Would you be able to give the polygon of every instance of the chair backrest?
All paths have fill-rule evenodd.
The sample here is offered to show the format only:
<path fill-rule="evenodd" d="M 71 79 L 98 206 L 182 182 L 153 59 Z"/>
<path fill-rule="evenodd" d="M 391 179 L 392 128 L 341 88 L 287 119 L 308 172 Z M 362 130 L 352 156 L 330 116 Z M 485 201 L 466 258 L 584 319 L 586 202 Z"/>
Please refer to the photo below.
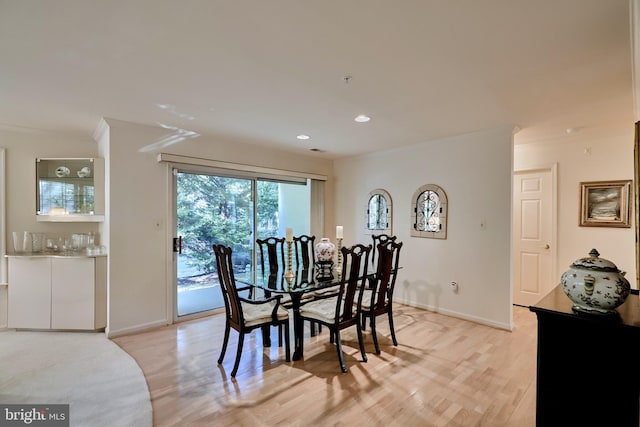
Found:
<path fill-rule="evenodd" d="M 314 248 L 315 244 L 315 236 L 303 235 L 298 236 L 293 236 L 293 242 L 295 251 L 296 269 L 300 269 L 307 270 L 315 264 L 315 252 Z"/>
<path fill-rule="evenodd" d="M 376 255 L 377 249 L 380 244 L 384 244 L 396 241 L 397 236 L 393 236 L 386 234 L 372 234 L 373 246 L 371 254 L 371 263 L 375 263 L 376 259 Z"/>
<path fill-rule="evenodd" d="M 394 240 L 390 242 L 382 243 L 378 245 L 378 261 L 376 269 L 376 275 L 374 287 L 374 294 L 372 304 L 372 309 L 381 309 L 385 307 L 387 303 L 392 301 L 399 264 L 400 251 L 403 245 L 402 241 L 397 244 Z"/>
<path fill-rule="evenodd" d="M 225 306 L 227 317 L 231 324 L 238 327 L 244 323 L 243 313 L 238 294 L 233 270 L 232 255 L 232 249 L 223 245 L 213 245 L 213 249 L 216 259 L 217 272 Z"/>
<path fill-rule="evenodd" d="M 263 274 L 270 273 L 275 273 L 279 270 L 285 270 L 286 262 L 284 254 L 284 250 L 285 238 L 269 237 L 265 239 L 257 239 L 256 242 L 259 248 L 260 254 L 260 264 Z M 266 259 L 266 265 L 269 269 L 265 271 L 265 257 Z"/>
<path fill-rule="evenodd" d="M 341 323 L 355 319 L 357 315 L 353 313 L 353 305 L 355 301 L 360 306 L 362 296 L 362 292 L 365 287 L 367 279 L 367 272 L 369 255 L 372 248 L 372 245 L 365 246 L 361 244 L 357 244 L 349 248 L 343 246 L 341 250 L 343 262 L 343 266 L 341 278 L 340 292 L 338 295 L 338 303 L 336 309 L 336 318 Z"/>

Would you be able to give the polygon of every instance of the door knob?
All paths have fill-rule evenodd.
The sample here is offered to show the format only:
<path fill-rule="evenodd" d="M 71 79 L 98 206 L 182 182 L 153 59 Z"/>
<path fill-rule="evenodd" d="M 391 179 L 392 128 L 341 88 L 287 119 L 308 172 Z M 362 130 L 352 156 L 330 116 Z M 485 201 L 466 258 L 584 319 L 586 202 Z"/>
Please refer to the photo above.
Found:
<path fill-rule="evenodd" d="M 549 244 L 545 244 L 544 247 L 544 249 L 550 249 L 550 245 Z"/>

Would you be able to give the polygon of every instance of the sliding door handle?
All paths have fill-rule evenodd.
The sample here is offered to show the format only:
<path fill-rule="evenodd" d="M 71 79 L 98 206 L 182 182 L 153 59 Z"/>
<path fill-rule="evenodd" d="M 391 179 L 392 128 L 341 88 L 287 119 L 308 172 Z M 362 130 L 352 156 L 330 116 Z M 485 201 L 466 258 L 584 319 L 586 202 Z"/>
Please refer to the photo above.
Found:
<path fill-rule="evenodd" d="M 180 236 L 176 238 L 173 238 L 173 252 L 177 252 L 178 254 L 182 254 L 182 236 Z"/>

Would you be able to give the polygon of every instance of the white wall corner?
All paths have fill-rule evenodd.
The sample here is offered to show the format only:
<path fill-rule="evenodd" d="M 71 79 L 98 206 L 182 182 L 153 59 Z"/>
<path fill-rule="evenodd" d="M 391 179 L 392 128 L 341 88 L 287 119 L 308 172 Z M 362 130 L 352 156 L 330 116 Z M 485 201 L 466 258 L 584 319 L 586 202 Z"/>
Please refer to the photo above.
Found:
<path fill-rule="evenodd" d="M 98 142 L 104 138 L 108 138 L 109 125 L 105 119 L 106 118 L 101 118 L 99 122 L 94 131 L 92 136 L 95 141 Z"/>

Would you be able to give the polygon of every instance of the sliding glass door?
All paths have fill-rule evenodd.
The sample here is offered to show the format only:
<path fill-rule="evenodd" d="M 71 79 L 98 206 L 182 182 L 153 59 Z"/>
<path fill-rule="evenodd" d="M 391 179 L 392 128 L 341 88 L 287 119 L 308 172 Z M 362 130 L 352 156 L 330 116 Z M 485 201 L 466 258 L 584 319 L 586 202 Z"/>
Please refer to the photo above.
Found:
<path fill-rule="evenodd" d="M 232 247 L 234 256 L 234 266 L 236 273 L 240 275 L 252 269 L 252 237 L 254 210 L 252 180 L 177 171 L 176 176 L 177 195 L 176 199 L 177 239 L 177 317 L 213 310 L 224 306 L 217 278 L 215 259 L 212 250 L 212 244 L 222 244 Z"/>
<path fill-rule="evenodd" d="M 284 236 L 286 227 L 293 227 L 296 234 L 309 234 L 310 187 L 304 183 L 268 180 L 255 177 L 233 177 L 200 171 L 175 169 L 174 173 L 176 194 L 175 198 L 176 238 L 175 242 L 176 260 L 176 318 L 205 313 L 224 306 L 217 278 L 215 259 L 211 248 L 213 244 L 223 244 L 232 247 L 235 278 L 239 281 L 251 279 L 255 263 L 255 239 L 273 236 Z"/>

